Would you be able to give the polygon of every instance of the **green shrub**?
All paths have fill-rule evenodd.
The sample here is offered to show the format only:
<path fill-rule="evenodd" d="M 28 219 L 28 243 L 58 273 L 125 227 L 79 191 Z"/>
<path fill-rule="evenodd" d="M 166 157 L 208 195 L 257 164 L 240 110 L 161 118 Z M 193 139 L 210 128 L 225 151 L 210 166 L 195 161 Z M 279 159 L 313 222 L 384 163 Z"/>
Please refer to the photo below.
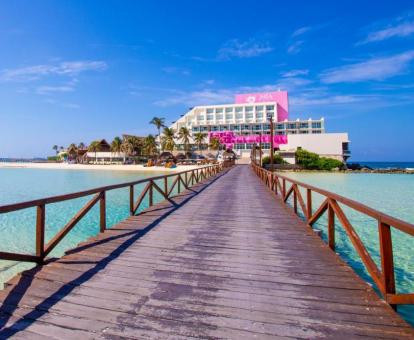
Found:
<path fill-rule="evenodd" d="M 273 157 L 273 163 L 276 164 L 286 164 L 286 161 L 278 154 L 274 154 Z M 270 164 L 270 158 L 269 156 L 265 156 L 264 158 L 263 156 L 262 163 L 263 165 L 267 165 Z"/>
<path fill-rule="evenodd" d="M 312 170 L 331 170 L 335 168 L 340 168 L 343 166 L 343 162 L 335 159 L 325 157 L 321 157 L 317 154 L 302 149 L 298 149 L 295 154 L 296 156 L 296 163 L 301 166 L 305 169 Z"/>
<path fill-rule="evenodd" d="M 59 157 L 57 156 L 48 156 L 47 159 L 49 161 L 58 161 L 59 159 Z"/>

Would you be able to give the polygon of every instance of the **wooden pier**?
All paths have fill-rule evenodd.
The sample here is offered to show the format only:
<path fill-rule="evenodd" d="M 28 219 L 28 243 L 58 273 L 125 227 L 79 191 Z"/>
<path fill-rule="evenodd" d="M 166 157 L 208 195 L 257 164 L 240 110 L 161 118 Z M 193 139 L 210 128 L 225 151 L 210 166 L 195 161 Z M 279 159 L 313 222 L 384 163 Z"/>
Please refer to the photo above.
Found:
<path fill-rule="evenodd" d="M 233 339 L 318 338 L 414 338 L 414 330 L 347 265 L 290 209 L 268 188 L 248 165 L 229 168 L 213 173 L 179 195 L 157 204 L 109 229 L 71 250 L 61 259 L 49 261 L 12 279 L 9 286 L 1 293 L 0 338 L 52 339 L 97 339 L 101 338 L 162 339 L 220 338 Z"/>

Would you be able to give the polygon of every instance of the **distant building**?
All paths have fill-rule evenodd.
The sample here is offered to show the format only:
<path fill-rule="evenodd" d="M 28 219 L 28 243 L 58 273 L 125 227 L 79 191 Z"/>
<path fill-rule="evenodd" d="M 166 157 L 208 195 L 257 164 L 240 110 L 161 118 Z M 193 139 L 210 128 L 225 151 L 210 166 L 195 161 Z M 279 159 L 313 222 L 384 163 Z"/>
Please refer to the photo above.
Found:
<path fill-rule="evenodd" d="M 261 141 L 265 153 L 270 151 L 270 131 L 269 116 L 274 119 L 274 148 L 282 150 L 288 153 L 294 151 L 299 147 L 319 154 L 323 156 L 335 158 L 341 160 L 346 160 L 350 155 L 348 133 L 325 133 L 325 122 L 323 118 L 316 120 L 289 120 L 288 92 L 283 91 L 235 95 L 235 104 L 197 106 L 192 108 L 170 126 L 176 131 L 185 125 L 193 134 L 200 132 L 207 134 L 206 145 L 212 137 L 220 139 L 221 143 L 241 157 L 248 158 L 254 145 Z M 178 149 L 183 147 L 177 138 Z M 290 156 L 287 160 L 291 162 Z"/>

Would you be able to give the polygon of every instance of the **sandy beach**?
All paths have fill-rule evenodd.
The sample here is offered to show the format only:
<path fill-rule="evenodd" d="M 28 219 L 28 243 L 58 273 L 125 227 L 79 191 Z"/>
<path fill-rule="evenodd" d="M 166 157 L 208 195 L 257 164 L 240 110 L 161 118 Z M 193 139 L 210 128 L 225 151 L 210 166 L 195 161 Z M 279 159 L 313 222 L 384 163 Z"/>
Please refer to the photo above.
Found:
<path fill-rule="evenodd" d="M 99 170 L 122 171 L 151 172 L 165 171 L 166 172 L 178 172 L 195 169 L 202 167 L 203 166 L 191 165 L 178 165 L 177 168 L 168 168 L 155 166 L 151 167 L 145 167 L 142 165 L 107 165 L 85 164 L 52 163 L 35 163 L 29 162 L 25 163 L 9 162 L 0 162 L 0 168 L 21 168 L 44 169 L 49 169 L 72 170 Z"/>

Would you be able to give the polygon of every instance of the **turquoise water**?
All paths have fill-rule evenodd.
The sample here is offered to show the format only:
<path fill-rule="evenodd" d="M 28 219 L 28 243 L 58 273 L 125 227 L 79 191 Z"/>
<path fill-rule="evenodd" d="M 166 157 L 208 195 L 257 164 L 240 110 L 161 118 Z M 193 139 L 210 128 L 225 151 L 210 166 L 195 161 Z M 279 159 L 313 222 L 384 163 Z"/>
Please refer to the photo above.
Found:
<path fill-rule="evenodd" d="M 289 173 L 288 177 L 328 190 L 358 201 L 383 212 L 414 224 L 414 175 L 400 174 L 355 174 L 333 173 Z M 397 230 L 393 230 L 392 235 L 397 292 L 402 293 L 414 293 L 414 238 Z M 381 269 L 379 253 L 378 226 L 375 220 L 342 205 L 347 216 L 379 268 Z M 343 229 L 336 222 L 336 252 L 340 254 L 342 258 L 354 268 L 358 274 L 371 284 L 374 284 Z M 405 319 L 414 325 L 414 306 L 401 306 L 397 309 Z M 327 240 L 326 225 L 326 215 L 316 224 L 315 228 L 322 230 L 322 237 Z M 318 208 L 317 204 L 322 202 L 323 198 L 317 194 L 313 194 L 313 207 L 314 211 Z"/>
<path fill-rule="evenodd" d="M 0 167 L 0 205 L 2 205 L 79 191 L 107 185 L 133 181 L 162 174 L 162 172 L 144 172 L 93 170 L 53 170 L 18 168 L 9 169 Z M 35 230 L 36 208 L 30 208 L 0 215 L 0 251 L 6 251 L 35 254 Z M 66 201 L 46 206 L 46 241 L 50 240 L 93 196 Z M 52 252 L 49 256 L 61 256 L 65 250 L 72 248 L 89 237 L 97 234 L 99 230 L 99 204 L 97 204 L 74 228 Z M 129 216 L 129 188 L 123 188 L 107 192 L 106 200 L 107 222 L 108 227 L 112 226 Z M 0 261 L 0 284 L 5 282 L 18 272 L 33 266 L 32 264 L 9 261 Z M 138 197 L 145 184 L 135 186 L 135 197 Z M 154 191 L 154 201 L 156 202 L 162 199 L 158 192 Z M 148 206 L 148 202 L 144 200 L 142 209 Z M 169 182 L 173 181 L 174 177 L 170 177 Z"/>

